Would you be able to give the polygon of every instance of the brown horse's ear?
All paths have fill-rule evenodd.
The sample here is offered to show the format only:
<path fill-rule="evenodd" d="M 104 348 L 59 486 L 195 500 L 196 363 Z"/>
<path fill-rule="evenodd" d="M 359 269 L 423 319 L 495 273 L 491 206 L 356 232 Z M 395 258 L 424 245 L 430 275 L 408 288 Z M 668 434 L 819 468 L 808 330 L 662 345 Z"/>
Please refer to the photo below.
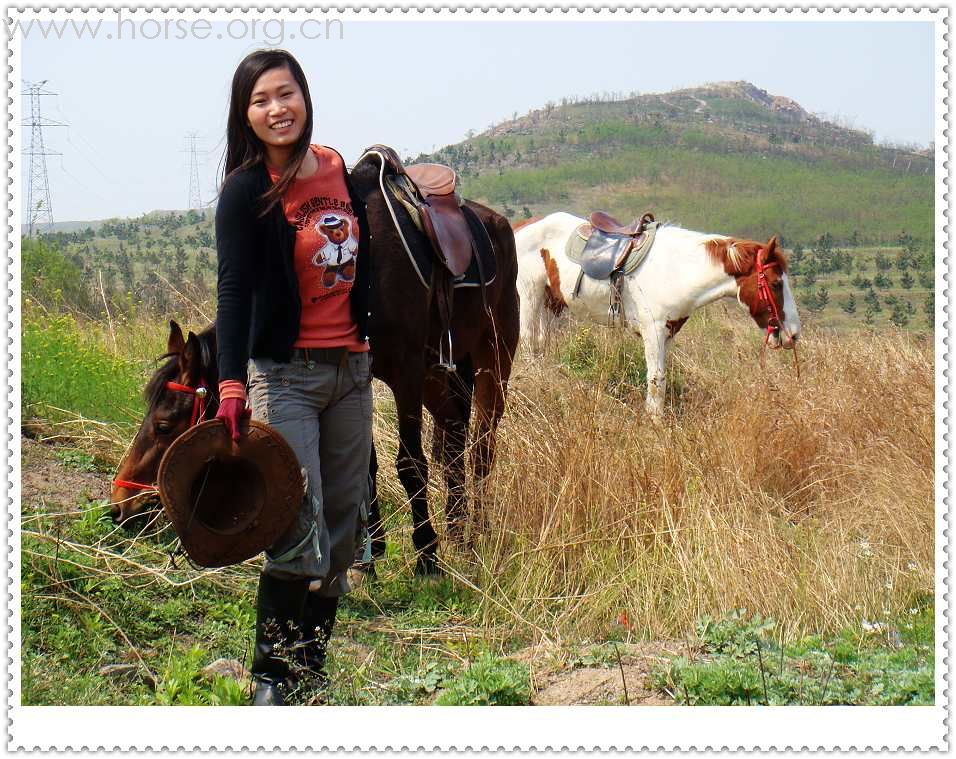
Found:
<path fill-rule="evenodd" d="M 170 328 L 170 332 L 167 345 L 167 354 L 180 354 L 184 351 L 185 342 L 181 328 L 175 320 L 170 320 L 169 324 Z"/>
<path fill-rule="evenodd" d="M 179 355 L 180 374 L 185 380 L 186 384 L 195 384 L 200 380 L 202 366 L 201 359 L 201 346 L 198 338 L 194 333 L 190 331 L 184 345 L 183 349 Z"/>
<path fill-rule="evenodd" d="M 776 251 L 778 244 L 778 239 L 776 235 L 774 235 L 763 249 L 762 247 L 758 255 L 758 259 L 763 265 L 772 258 Z"/>

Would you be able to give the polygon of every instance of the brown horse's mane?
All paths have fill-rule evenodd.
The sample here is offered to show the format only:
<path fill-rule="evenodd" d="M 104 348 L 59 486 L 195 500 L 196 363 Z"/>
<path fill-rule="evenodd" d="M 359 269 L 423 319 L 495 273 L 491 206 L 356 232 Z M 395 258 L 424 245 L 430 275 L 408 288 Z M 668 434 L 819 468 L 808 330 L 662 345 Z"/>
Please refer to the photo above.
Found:
<path fill-rule="evenodd" d="M 166 360 L 155 372 L 145 387 L 143 395 L 146 402 L 148 411 L 152 411 L 160 399 L 164 395 L 166 382 L 175 380 L 179 372 L 179 353 L 166 353 L 156 358 L 157 363 Z M 210 367 L 217 370 L 213 373 L 218 376 L 215 352 L 215 322 L 197 335 L 200 345 L 203 374 L 208 377 L 208 371 Z M 217 383 L 211 383 L 215 386 L 209 388 L 211 393 L 218 397 L 218 388 Z"/>
<path fill-rule="evenodd" d="M 710 258 L 723 267 L 728 274 L 747 274 L 753 270 L 759 250 L 767 247 L 767 243 L 750 240 L 741 240 L 734 238 L 720 238 L 708 240 L 704 244 Z M 778 263 L 782 272 L 786 272 L 788 267 L 788 261 L 778 245 L 770 259 Z"/>

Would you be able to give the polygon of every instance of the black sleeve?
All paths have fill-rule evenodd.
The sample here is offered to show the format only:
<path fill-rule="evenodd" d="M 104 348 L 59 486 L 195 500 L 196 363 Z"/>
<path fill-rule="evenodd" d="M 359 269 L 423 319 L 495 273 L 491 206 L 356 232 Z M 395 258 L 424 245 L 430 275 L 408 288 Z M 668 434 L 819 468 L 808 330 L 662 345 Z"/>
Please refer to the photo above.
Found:
<path fill-rule="evenodd" d="M 218 265 L 217 290 L 217 318 L 218 363 L 220 380 L 237 380 L 246 383 L 252 301 L 253 270 L 257 237 L 253 201 L 248 183 L 233 175 L 223 186 L 217 206 L 215 222 Z"/>

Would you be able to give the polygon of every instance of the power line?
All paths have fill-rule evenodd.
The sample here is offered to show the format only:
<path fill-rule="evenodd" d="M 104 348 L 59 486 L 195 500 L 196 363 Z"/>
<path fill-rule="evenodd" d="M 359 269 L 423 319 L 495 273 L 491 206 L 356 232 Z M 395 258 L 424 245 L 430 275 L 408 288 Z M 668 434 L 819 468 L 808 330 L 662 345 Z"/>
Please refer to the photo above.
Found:
<path fill-rule="evenodd" d="M 30 97 L 30 120 L 22 122 L 21 126 L 29 126 L 31 130 L 30 149 L 22 154 L 30 156 L 29 167 L 29 181 L 27 197 L 27 215 L 28 236 L 32 236 L 34 227 L 42 223 L 47 224 L 47 229 L 52 231 L 53 218 L 51 196 L 46 161 L 46 155 L 63 155 L 55 151 L 47 151 L 44 146 L 43 128 L 68 125 L 43 117 L 41 113 L 40 97 L 58 94 L 44 90 L 44 86 L 48 80 L 35 83 L 24 82 L 28 90 L 20 95 Z"/>

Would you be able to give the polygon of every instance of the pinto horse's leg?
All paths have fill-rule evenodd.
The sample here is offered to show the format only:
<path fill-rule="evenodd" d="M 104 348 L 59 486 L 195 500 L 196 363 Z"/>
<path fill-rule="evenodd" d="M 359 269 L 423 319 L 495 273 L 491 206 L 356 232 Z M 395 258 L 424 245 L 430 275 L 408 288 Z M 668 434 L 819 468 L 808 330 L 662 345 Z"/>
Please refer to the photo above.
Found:
<path fill-rule="evenodd" d="M 416 574 L 432 574 L 440 572 L 437 565 L 437 536 L 429 520 L 427 495 L 428 465 L 422 446 L 422 418 L 423 384 L 416 373 L 410 372 L 407 379 L 393 387 L 399 425 L 399 448 L 396 463 L 399 478 L 410 500 L 413 520 L 413 543 L 417 553 Z"/>
<path fill-rule="evenodd" d="M 665 393 L 665 364 L 667 348 L 667 328 L 665 324 L 654 323 L 640 326 L 643 339 L 647 372 L 647 392 L 645 408 L 647 413 L 658 418 L 663 412 Z"/>

